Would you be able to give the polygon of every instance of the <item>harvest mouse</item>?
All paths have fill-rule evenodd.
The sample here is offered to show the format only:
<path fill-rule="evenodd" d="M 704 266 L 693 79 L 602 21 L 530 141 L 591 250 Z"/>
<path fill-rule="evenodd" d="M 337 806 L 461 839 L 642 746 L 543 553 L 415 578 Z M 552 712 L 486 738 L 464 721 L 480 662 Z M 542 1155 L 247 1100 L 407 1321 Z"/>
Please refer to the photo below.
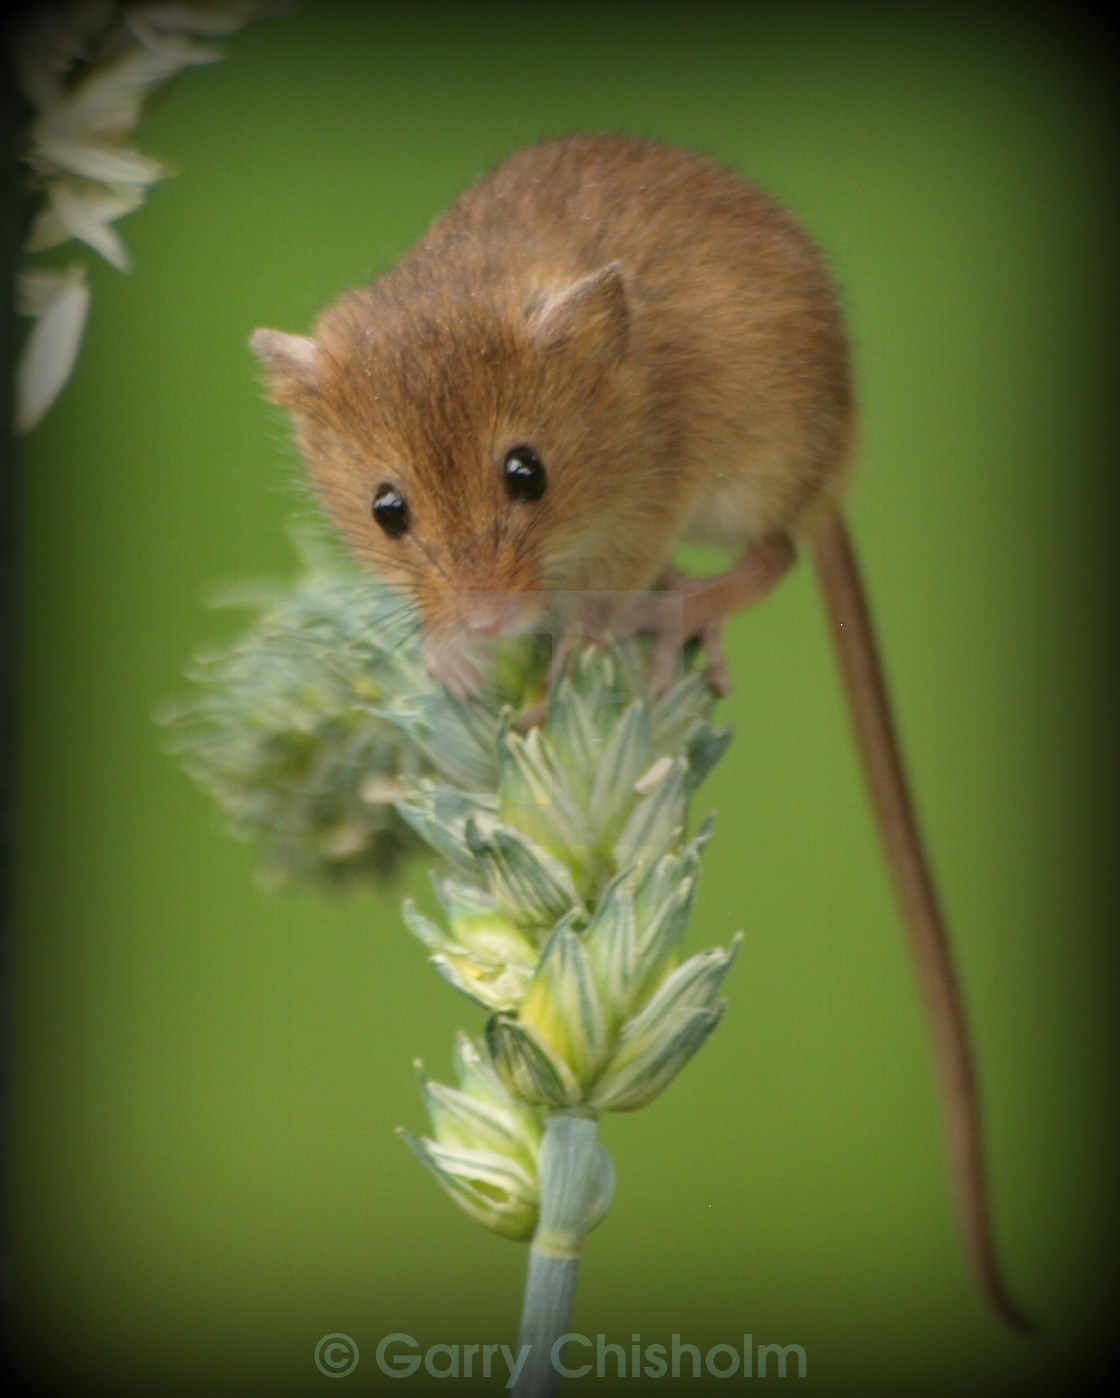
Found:
<path fill-rule="evenodd" d="M 957 1203 L 971 1264 L 993 1309 L 1014 1328 L 1027 1328 L 999 1277 L 987 1204 L 975 1080 L 949 948 L 909 798 L 857 565 L 837 501 L 851 460 L 853 409 L 846 339 L 832 281 L 815 246 L 789 214 L 737 174 L 707 157 L 644 139 L 579 134 L 517 152 L 463 193 L 395 267 L 368 286 L 348 291 L 319 317 L 310 338 L 262 328 L 252 337 L 275 400 L 291 410 L 313 481 L 330 516 L 357 554 L 416 599 L 425 631 L 428 668 L 457 689 L 470 689 L 476 678 L 459 640 L 531 630 L 541 623 L 546 597 L 619 594 L 618 629 L 648 628 L 660 636 L 659 673 L 670 639 L 701 638 L 715 688 L 728 690 L 719 634 L 729 615 L 767 594 L 794 560 L 794 539 L 813 553 L 831 620 L 861 754 L 914 955 L 934 1038 Z M 682 540 L 734 549 L 739 560 L 715 579 L 684 579 L 668 566 Z"/>

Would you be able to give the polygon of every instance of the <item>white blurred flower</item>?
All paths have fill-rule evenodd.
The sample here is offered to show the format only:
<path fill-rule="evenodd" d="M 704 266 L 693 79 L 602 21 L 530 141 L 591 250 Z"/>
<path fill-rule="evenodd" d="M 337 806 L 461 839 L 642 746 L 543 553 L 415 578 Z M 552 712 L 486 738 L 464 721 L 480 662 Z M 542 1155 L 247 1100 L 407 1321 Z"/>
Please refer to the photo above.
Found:
<path fill-rule="evenodd" d="M 231 34 L 252 20 L 286 7 L 271 0 L 233 0 L 210 4 L 116 4 L 101 0 L 71 0 L 37 7 L 15 30 L 12 53 L 15 76 L 32 110 L 20 154 L 31 199 L 30 221 L 23 251 L 31 255 L 76 238 L 123 272 L 129 269 L 128 253 L 113 223 L 141 205 L 150 187 L 169 172 L 162 162 L 131 147 L 130 140 L 152 95 L 186 68 L 219 60 L 222 52 L 196 38 Z M 20 299 L 22 313 L 34 318 L 16 370 L 16 427 L 26 433 L 39 422 L 69 377 L 77 354 L 90 296 L 81 267 L 64 273 L 30 270 L 24 275 L 39 279 Z"/>
<path fill-rule="evenodd" d="M 17 310 L 36 319 L 22 349 L 16 368 L 16 431 L 26 432 L 36 425 L 55 398 L 71 372 L 80 344 L 88 309 L 90 295 L 83 267 L 72 267 L 66 271 L 24 270 L 17 277 Z"/>
<path fill-rule="evenodd" d="M 48 205 L 39 212 L 24 243 L 27 253 L 45 250 L 74 238 L 86 243 L 121 271 L 129 271 L 130 259 L 120 236 L 111 225 L 117 219 L 137 208 L 143 202 L 144 192 L 138 186 L 117 191 L 95 181 L 61 177 L 51 181 L 47 187 Z"/>

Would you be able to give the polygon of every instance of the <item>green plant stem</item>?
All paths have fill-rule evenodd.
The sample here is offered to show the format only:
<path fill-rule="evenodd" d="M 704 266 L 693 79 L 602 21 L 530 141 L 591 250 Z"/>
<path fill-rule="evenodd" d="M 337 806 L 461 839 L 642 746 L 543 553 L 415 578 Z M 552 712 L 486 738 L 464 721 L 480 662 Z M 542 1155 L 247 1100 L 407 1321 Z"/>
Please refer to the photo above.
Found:
<path fill-rule="evenodd" d="M 590 1187 L 597 1158 L 597 1122 L 593 1114 L 557 1110 L 548 1116 L 541 1148 L 539 1169 L 541 1194 L 539 1224 L 532 1240 L 517 1352 L 528 1352 L 514 1390 L 515 1398 L 549 1398 L 557 1392 L 560 1376 L 553 1357 L 553 1345 L 569 1331 L 584 1234 L 587 1230 Z"/>

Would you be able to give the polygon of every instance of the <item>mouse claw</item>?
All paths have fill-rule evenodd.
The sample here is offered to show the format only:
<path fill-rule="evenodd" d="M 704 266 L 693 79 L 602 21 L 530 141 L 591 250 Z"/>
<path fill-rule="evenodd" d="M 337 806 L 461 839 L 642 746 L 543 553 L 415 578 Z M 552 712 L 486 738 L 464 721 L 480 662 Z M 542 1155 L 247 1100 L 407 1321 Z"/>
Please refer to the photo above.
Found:
<path fill-rule="evenodd" d="M 730 671 L 723 649 L 724 618 L 701 629 L 699 636 L 707 657 L 705 677 L 710 688 L 719 698 L 729 698 L 734 691 Z"/>
<path fill-rule="evenodd" d="M 668 689 L 672 681 L 677 664 L 676 649 L 659 638 L 654 646 L 648 688 L 650 698 L 657 699 Z"/>
<path fill-rule="evenodd" d="M 542 726 L 548 719 L 550 711 L 550 696 L 546 695 L 519 715 L 514 724 L 515 730 L 522 733 L 527 732 L 536 727 Z"/>
<path fill-rule="evenodd" d="M 657 609 L 653 608 L 646 614 L 647 622 L 637 629 L 652 634 L 653 641 L 648 688 L 651 697 L 658 698 L 668 689 L 680 672 L 682 665 L 681 635 L 677 617 L 672 619 L 667 625 L 659 627 L 657 623 Z"/>

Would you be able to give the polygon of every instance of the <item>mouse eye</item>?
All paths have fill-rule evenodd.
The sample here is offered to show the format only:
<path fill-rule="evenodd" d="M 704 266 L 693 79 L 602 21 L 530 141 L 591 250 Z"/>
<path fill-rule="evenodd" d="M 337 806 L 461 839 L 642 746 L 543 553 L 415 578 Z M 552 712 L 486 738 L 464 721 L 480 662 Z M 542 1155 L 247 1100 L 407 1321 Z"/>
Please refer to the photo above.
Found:
<path fill-rule="evenodd" d="M 540 499 L 545 491 L 547 478 L 544 466 L 530 447 L 522 445 L 512 448 L 506 456 L 503 470 L 505 487 L 508 495 L 512 500 L 530 502 Z"/>
<path fill-rule="evenodd" d="M 373 517 L 382 530 L 391 538 L 401 538 L 409 529 L 409 510 L 406 500 L 393 485 L 384 482 L 378 486 L 372 504 Z"/>

